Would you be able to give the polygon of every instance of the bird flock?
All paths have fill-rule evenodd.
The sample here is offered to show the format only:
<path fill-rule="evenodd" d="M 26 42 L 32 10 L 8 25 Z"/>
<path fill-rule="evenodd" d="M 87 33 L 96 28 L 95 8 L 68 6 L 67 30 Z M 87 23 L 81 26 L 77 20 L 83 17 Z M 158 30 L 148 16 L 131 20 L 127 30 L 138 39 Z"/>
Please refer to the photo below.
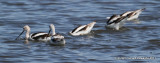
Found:
<path fill-rule="evenodd" d="M 39 32 L 30 34 L 30 27 L 27 25 L 26 24 L 23 28 L 23 30 L 16 39 L 17 41 L 21 35 L 25 32 L 26 32 L 25 35 L 25 40 L 40 41 L 48 42 L 53 45 L 65 45 L 66 42 L 64 36 L 62 36 L 62 35 L 55 32 L 55 26 L 52 24 L 50 24 L 49 27 L 49 32 L 47 33 L 43 32 Z M 114 30 L 118 30 L 123 26 L 126 21 L 130 21 L 138 18 L 142 11 L 146 9 L 144 7 L 143 9 L 139 9 L 134 11 L 128 11 L 124 13 L 120 14 L 115 14 L 110 17 L 105 17 L 107 18 L 106 27 L 113 28 Z M 83 25 L 77 27 L 68 33 L 71 34 L 69 35 L 76 36 L 85 35 L 89 33 L 90 33 L 90 32 L 96 23 L 96 21 L 90 23 L 89 24 Z"/>

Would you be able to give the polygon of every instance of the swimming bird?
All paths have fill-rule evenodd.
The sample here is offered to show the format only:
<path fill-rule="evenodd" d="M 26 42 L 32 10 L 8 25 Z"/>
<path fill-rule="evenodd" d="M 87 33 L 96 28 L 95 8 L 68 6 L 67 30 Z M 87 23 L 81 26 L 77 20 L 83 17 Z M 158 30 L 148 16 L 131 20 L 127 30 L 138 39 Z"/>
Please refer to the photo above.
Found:
<path fill-rule="evenodd" d="M 105 23 L 107 24 L 106 27 L 113 28 L 117 30 L 119 30 L 119 28 L 123 26 L 123 25 L 127 19 L 128 17 L 127 16 L 123 16 L 117 15 L 113 14 L 115 15 L 112 15 L 110 19 L 107 19 L 109 20 Z"/>
<path fill-rule="evenodd" d="M 128 20 L 127 18 L 128 21 L 132 20 L 137 19 L 142 12 L 143 10 L 144 12 L 145 8 L 141 9 L 140 9 L 133 11 L 128 11 L 124 13 L 120 14 L 120 16 L 128 16 Z M 106 19 L 110 19 L 112 17 L 106 17 Z"/>
<path fill-rule="evenodd" d="M 24 32 L 25 31 L 26 31 L 25 38 L 25 40 L 29 40 L 40 41 L 50 41 L 51 39 L 51 34 L 46 33 L 42 32 L 41 32 L 30 34 L 30 27 L 27 25 L 26 24 L 23 28 L 23 30 L 20 34 L 16 39 L 17 40 Z"/>
<path fill-rule="evenodd" d="M 48 33 L 49 35 L 52 30 L 52 37 L 50 42 L 48 42 L 52 45 L 65 45 L 65 41 L 64 36 L 61 35 L 57 33 L 55 33 L 55 26 L 52 24 L 51 23 L 49 27 L 50 27 L 49 33 Z"/>
<path fill-rule="evenodd" d="M 92 22 L 86 25 L 82 25 L 77 27 L 71 31 L 69 33 L 74 36 L 76 36 L 88 34 L 96 23 L 95 21 L 93 22 Z"/>
<path fill-rule="evenodd" d="M 142 11 L 146 9 L 144 7 L 143 9 L 139 9 L 134 11 L 128 11 L 120 15 L 123 16 L 128 16 L 128 20 L 127 18 L 128 21 L 132 20 L 137 19 L 142 12 Z"/>

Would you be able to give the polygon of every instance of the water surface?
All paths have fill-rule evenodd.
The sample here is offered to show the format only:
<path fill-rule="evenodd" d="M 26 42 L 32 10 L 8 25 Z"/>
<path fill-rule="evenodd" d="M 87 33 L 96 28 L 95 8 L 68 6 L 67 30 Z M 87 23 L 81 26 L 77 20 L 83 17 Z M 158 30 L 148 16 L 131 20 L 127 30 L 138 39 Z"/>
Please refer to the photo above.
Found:
<path fill-rule="evenodd" d="M 52 62 L 61 63 L 117 63 L 126 63 L 124 62 L 133 63 L 147 63 L 145 62 L 153 63 L 160 62 L 160 50 L 159 52 L 160 46 L 160 11 L 160 0 L 125 0 L 121 1 L 117 0 L 94 0 L 90 1 L 82 0 L 63 0 L 65 1 L 57 0 L 40 0 L 42 1 L 36 0 L 1 0 L 0 3 L 0 36 L 0 63 L 54 63 Z M 22 30 L 24 25 L 29 25 L 31 28 L 31 32 L 37 32 L 39 31 L 44 32 L 48 32 L 49 28 L 49 24 L 54 24 L 56 28 L 56 32 L 60 33 L 65 36 L 66 42 L 67 42 L 65 46 L 52 46 L 44 42 L 40 42 L 30 41 L 27 43 L 23 40 L 14 40 Z M 110 16 L 114 14 L 119 14 L 131 10 L 141 9 L 142 8 L 147 8 L 139 17 L 138 24 L 134 21 L 128 22 L 120 29 L 122 30 L 116 31 L 111 29 L 105 28 L 106 21 L 106 17 Z M 92 31 L 88 35 L 75 37 L 68 34 L 69 31 L 78 26 L 92 22 L 93 21 L 97 21 L 97 22 Z M 127 59 L 123 60 L 117 59 L 119 57 L 128 57 L 132 58 L 137 57 L 154 57 L 154 59 Z"/>

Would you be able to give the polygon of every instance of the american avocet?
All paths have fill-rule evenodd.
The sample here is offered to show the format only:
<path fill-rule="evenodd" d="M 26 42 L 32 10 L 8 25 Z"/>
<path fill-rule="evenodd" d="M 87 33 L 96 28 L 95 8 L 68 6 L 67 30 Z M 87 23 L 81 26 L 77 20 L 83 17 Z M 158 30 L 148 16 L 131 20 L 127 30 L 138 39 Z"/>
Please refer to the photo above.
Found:
<path fill-rule="evenodd" d="M 84 25 L 77 27 L 70 32 L 69 33 L 74 36 L 82 35 L 87 34 L 88 34 L 96 23 L 95 21 L 86 25 Z"/>
<path fill-rule="evenodd" d="M 52 37 L 50 43 L 52 45 L 65 45 L 65 41 L 64 36 L 63 36 L 59 34 L 55 33 L 55 26 L 52 24 L 50 24 L 50 29 L 48 34 L 50 34 L 50 31 L 52 31 Z"/>
<path fill-rule="evenodd" d="M 144 7 L 143 9 L 139 9 L 134 11 L 128 11 L 126 12 L 121 14 L 120 16 L 128 16 L 128 20 L 127 18 L 128 21 L 132 20 L 137 19 L 142 12 L 142 11 L 146 9 Z M 112 17 L 106 17 L 106 19 L 110 19 Z"/>
<path fill-rule="evenodd" d="M 42 41 L 50 41 L 51 39 L 51 34 L 46 33 L 42 32 L 41 32 L 30 34 L 30 27 L 27 25 L 26 24 L 23 28 L 23 30 L 20 34 L 16 39 L 17 39 L 22 35 L 25 30 L 26 32 L 25 39 L 28 40 Z"/>
<path fill-rule="evenodd" d="M 113 28 L 117 30 L 119 30 L 119 28 L 123 26 L 123 25 L 127 19 L 127 16 L 114 15 L 110 16 L 112 17 L 105 23 L 107 24 L 106 27 Z"/>
<path fill-rule="evenodd" d="M 123 16 L 128 16 L 128 19 L 126 20 L 132 20 L 137 19 L 143 10 L 145 10 L 145 8 L 141 9 L 140 9 L 133 11 L 128 11 L 120 15 Z"/>

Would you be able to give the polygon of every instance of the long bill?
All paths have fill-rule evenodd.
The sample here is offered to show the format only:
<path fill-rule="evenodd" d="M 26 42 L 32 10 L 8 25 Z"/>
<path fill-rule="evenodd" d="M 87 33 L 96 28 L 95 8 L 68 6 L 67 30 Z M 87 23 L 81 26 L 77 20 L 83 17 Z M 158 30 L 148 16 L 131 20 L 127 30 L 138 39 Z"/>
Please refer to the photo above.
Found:
<path fill-rule="evenodd" d="M 24 30 L 23 30 L 20 34 L 15 40 L 16 40 L 23 34 Z"/>

